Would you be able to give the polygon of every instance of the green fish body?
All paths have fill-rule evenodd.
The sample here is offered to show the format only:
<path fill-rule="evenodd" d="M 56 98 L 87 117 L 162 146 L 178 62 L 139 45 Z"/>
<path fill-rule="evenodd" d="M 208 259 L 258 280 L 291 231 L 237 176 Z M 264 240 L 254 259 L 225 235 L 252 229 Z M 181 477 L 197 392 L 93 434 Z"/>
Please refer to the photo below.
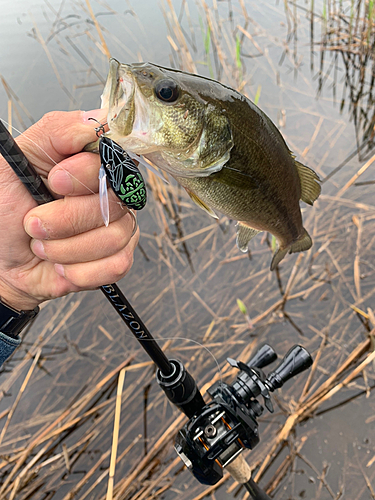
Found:
<path fill-rule="evenodd" d="M 288 252 L 297 252 L 309 249 L 313 242 L 303 226 L 299 200 L 312 204 L 320 194 L 319 178 L 314 171 L 296 161 L 275 125 L 257 106 L 240 93 L 213 80 L 172 69 L 168 69 L 147 63 L 125 65 L 111 59 L 109 74 L 102 98 L 102 107 L 109 107 L 108 121 L 109 131 L 106 135 L 114 140 L 125 149 L 144 156 L 169 173 L 181 184 L 196 203 L 214 217 L 216 210 L 237 221 L 237 245 L 241 251 L 247 251 L 249 240 L 261 231 L 268 231 L 278 239 L 279 247 L 272 260 L 271 269 L 275 267 Z"/>

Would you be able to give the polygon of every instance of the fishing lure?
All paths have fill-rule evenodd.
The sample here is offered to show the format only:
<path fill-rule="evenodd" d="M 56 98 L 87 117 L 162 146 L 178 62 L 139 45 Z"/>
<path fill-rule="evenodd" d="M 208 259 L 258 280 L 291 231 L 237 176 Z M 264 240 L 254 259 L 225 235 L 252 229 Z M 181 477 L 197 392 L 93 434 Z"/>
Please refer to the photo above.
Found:
<path fill-rule="evenodd" d="M 147 197 L 146 185 L 142 176 L 136 165 L 126 152 L 114 141 L 102 135 L 100 137 L 99 150 L 101 161 L 101 167 L 99 175 L 100 198 L 104 223 L 108 218 L 106 203 L 103 199 L 108 197 L 107 192 L 106 179 L 108 179 L 110 186 L 118 198 L 130 209 L 141 210 L 146 205 Z"/>

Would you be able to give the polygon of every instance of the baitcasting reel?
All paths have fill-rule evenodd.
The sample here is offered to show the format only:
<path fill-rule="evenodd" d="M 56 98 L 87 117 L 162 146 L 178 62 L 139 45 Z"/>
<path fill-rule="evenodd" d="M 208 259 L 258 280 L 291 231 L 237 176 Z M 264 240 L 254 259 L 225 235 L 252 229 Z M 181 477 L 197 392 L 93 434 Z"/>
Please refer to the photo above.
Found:
<path fill-rule="evenodd" d="M 240 371 L 232 385 L 221 382 L 217 382 L 211 386 L 208 392 L 212 400 L 193 415 L 187 423 L 179 432 L 176 438 L 175 449 L 186 466 L 201 483 L 211 485 L 216 483 L 223 477 L 223 468 L 230 464 L 245 448 L 252 449 L 258 444 L 259 440 L 257 418 L 262 415 L 264 408 L 255 398 L 262 395 L 264 405 L 268 411 L 273 412 L 273 408 L 269 393 L 280 388 L 286 381 L 310 367 L 312 363 L 312 359 L 310 355 L 302 346 L 296 345 L 290 349 L 278 367 L 266 377 L 261 369 L 277 359 L 277 353 L 268 345 L 264 345 L 247 364 L 228 358 L 229 364 Z"/>

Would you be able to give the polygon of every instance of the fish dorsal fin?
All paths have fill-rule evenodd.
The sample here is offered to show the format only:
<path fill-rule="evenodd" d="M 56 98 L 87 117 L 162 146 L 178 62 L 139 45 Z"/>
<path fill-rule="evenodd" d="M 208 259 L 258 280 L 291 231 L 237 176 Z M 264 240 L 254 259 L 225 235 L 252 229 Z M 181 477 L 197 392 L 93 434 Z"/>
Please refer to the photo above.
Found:
<path fill-rule="evenodd" d="M 310 168 L 295 160 L 295 164 L 297 168 L 300 180 L 301 186 L 301 200 L 310 205 L 313 205 L 313 203 L 319 196 L 321 192 L 321 187 L 319 183 L 320 179 L 318 175 Z"/>
<path fill-rule="evenodd" d="M 186 189 L 187 192 L 191 199 L 202 209 L 212 217 L 216 219 L 218 219 L 218 217 L 214 211 L 204 202 L 194 193 L 188 189 Z"/>
<path fill-rule="evenodd" d="M 248 244 L 251 239 L 257 235 L 260 231 L 252 228 L 245 225 L 240 222 L 239 221 L 236 225 L 237 236 L 236 241 L 237 247 L 243 252 L 247 252 L 248 250 Z"/>

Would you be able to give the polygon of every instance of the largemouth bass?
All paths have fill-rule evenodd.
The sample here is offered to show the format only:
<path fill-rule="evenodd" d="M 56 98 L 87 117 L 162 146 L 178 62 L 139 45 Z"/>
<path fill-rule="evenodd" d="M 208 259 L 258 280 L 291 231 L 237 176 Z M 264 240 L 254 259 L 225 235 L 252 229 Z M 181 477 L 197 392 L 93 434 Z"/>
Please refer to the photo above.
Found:
<path fill-rule="evenodd" d="M 237 91 L 211 79 L 147 63 L 122 64 L 111 58 L 109 73 L 102 97 L 102 107 L 109 107 L 108 120 L 109 131 L 105 135 L 113 140 L 126 150 L 144 156 L 160 168 L 170 173 L 186 190 L 195 203 L 216 219 L 216 210 L 236 220 L 237 246 L 241 251 L 246 252 L 250 240 L 261 231 L 268 231 L 276 237 L 279 245 L 270 265 L 272 271 L 288 252 L 293 253 L 308 250 L 312 245 L 312 240 L 303 226 L 299 202 L 300 199 L 311 205 L 319 196 L 321 189 L 318 176 L 314 171 L 296 161 L 276 126 L 255 104 Z"/>

